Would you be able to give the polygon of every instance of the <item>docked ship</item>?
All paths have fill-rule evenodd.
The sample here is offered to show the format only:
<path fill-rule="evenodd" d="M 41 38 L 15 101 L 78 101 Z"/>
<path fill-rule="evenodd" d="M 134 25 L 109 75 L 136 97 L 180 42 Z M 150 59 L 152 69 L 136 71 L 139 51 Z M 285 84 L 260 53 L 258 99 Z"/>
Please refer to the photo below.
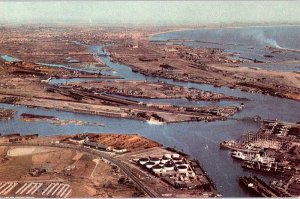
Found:
<path fill-rule="evenodd" d="M 231 157 L 241 160 L 247 161 L 248 160 L 252 160 L 255 156 L 257 154 L 253 153 L 248 152 L 250 153 L 239 151 L 232 151 L 231 153 Z"/>
<path fill-rule="evenodd" d="M 239 159 L 245 161 L 250 161 L 262 163 L 266 163 L 275 162 L 275 158 L 268 157 L 268 156 L 263 153 L 261 156 L 262 153 L 248 152 L 236 151 L 232 151 L 231 156 L 234 158 Z"/>
<path fill-rule="evenodd" d="M 242 168 L 254 170 L 267 172 L 276 173 L 284 173 L 285 171 L 285 167 L 277 162 L 262 163 L 257 161 L 247 161 L 242 164 Z"/>

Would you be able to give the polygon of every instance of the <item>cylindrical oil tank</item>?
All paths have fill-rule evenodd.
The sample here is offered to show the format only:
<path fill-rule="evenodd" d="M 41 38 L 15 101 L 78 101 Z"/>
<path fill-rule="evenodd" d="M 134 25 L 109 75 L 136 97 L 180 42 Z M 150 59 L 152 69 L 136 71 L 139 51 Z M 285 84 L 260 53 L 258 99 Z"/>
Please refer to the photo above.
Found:
<path fill-rule="evenodd" d="M 175 158 L 179 158 L 181 156 L 179 154 L 175 153 L 173 154 L 172 155 L 173 160 Z"/>
<path fill-rule="evenodd" d="M 186 173 L 188 171 L 188 167 L 185 165 L 181 165 L 177 167 L 178 172 L 181 173 Z"/>
<path fill-rule="evenodd" d="M 160 162 L 164 164 L 168 162 L 169 162 L 170 159 L 164 158 L 162 158 Z"/>
<path fill-rule="evenodd" d="M 156 165 L 152 167 L 152 171 L 155 173 L 160 173 L 162 168 L 161 166 L 157 165 Z"/>
<path fill-rule="evenodd" d="M 145 164 L 146 168 L 150 169 L 156 164 L 153 162 L 148 162 Z"/>
<path fill-rule="evenodd" d="M 177 161 L 175 162 L 174 162 L 176 166 L 177 167 L 184 164 L 183 163 L 182 161 Z"/>
<path fill-rule="evenodd" d="M 174 165 L 170 163 L 166 163 L 164 166 L 164 168 L 168 171 L 174 170 Z"/>
<path fill-rule="evenodd" d="M 173 157 L 173 159 L 172 157 L 173 161 L 179 161 L 183 160 L 179 157 Z"/>
<path fill-rule="evenodd" d="M 164 156 L 162 157 L 169 159 L 173 158 L 172 157 L 172 155 L 170 154 L 164 154 Z"/>
<path fill-rule="evenodd" d="M 159 164 L 160 163 L 160 159 L 156 157 L 150 157 L 150 161 L 156 163 L 154 164 Z"/>
<path fill-rule="evenodd" d="M 141 165 L 145 165 L 149 160 L 148 158 L 141 158 L 140 157 L 139 162 Z"/>

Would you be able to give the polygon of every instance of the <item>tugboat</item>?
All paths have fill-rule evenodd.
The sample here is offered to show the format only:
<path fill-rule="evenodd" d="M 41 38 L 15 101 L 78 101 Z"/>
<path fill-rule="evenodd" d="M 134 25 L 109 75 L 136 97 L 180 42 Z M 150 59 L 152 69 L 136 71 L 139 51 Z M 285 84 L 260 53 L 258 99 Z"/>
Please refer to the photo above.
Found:
<path fill-rule="evenodd" d="M 220 144 L 220 148 L 223 149 L 232 149 L 240 147 L 240 144 L 234 140 L 230 140 L 228 141 L 224 141 L 221 143 Z"/>
<path fill-rule="evenodd" d="M 164 122 L 159 120 L 153 117 L 152 117 L 147 121 L 149 124 L 158 125 L 162 125 L 166 123 Z"/>

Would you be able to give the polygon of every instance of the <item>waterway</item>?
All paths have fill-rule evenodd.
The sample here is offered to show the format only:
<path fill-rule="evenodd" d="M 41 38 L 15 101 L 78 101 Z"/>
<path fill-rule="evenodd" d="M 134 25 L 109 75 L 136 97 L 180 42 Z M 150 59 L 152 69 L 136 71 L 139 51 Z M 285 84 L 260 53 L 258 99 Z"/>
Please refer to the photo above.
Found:
<path fill-rule="evenodd" d="M 8 62 L 14 62 L 21 61 L 19 59 L 12 57 L 8 55 L 1 55 L 0 57 L 4 60 Z"/>
<path fill-rule="evenodd" d="M 150 38 L 153 41 L 158 41 L 165 42 L 173 40 L 177 44 L 176 40 L 183 41 L 182 44 L 197 48 L 216 48 L 224 50 L 225 52 L 238 54 L 232 57 L 245 61 L 245 66 L 250 63 L 248 59 L 263 61 L 263 62 L 267 62 L 258 66 L 263 69 L 279 71 L 287 71 L 291 72 L 296 71 L 300 71 L 300 39 L 299 34 L 300 30 L 300 26 L 274 26 L 272 27 L 252 27 L 230 28 L 214 28 L 198 29 L 173 32 L 155 35 Z M 273 64 L 277 62 L 283 62 L 280 64 Z M 292 63 L 286 64 L 287 61 Z"/>
<path fill-rule="evenodd" d="M 101 56 L 102 61 L 115 72 L 105 70 L 105 74 L 120 76 L 128 80 L 142 80 L 150 82 L 154 82 L 161 81 L 190 88 L 195 88 L 215 92 L 220 92 L 225 94 L 249 99 L 249 101 L 244 101 L 245 105 L 244 109 L 226 121 L 208 122 L 190 122 L 161 125 L 152 125 L 146 122 L 126 119 L 110 118 L 98 116 L 37 108 L 30 108 L 23 106 L 17 106 L 4 104 L 0 104 L 0 107 L 10 108 L 18 110 L 16 117 L 8 121 L 0 121 L 1 129 L 3 133 L 21 132 L 25 134 L 30 133 L 39 133 L 42 135 L 69 134 L 89 132 L 100 133 L 136 133 L 159 142 L 166 146 L 174 147 L 189 154 L 201 163 L 216 184 L 219 192 L 224 196 L 229 197 L 244 197 L 249 196 L 238 184 L 238 177 L 249 174 L 255 174 L 267 180 L 271 180 L 275 176 L 263 176 L 259 173 L 244 170 L 240 167 L 240 163 L 232 160 L 228 151 L 220 150 L 218 144 L 224 140 L 237 139 L 241 138 L 242 134 L 248 131 L 256 131 L 259 127 L 259 123 L 253 122 L 250 118 L 258 115 L 263 118 L 284 120 L 285 121 L 296 122 L 300 120 L 300 103 L 296 101 L 254 93 L 249 93 L 243 92 L 237 89 L 232 89 L 225 87 L 214 87 L 210 85 L 176 81 L 163 78 L 151 77 L 147 77 L 141 74 L 132 72 L 131 68 L 125 65 L 112 62 L 109 56 Z M 73 120 L 80 120 L 92 122 L 100 122 L 106 125 L 102 127 L 96 126 L 79 126 L 72 124 L 63 126 L 59 126 L 45 122 L 24 122 L 20 120 L 20 113 L 32 113 L 46 115 L 53 115 L 61 119 Z M 195 106 L 197 102 L 190 102 L 187 100 L 182 99 L 180 100 L 157 100 L 162 103 L 181 104 Z M 90 50 L 95 53 L 103 52 L 102 46 L 90 46 Z M 221 105 L 226 105 L 240 102 L 199 102 L 200 105 L 207 103 L 215 103 Z M 64 83 L 62 79 L 58 81 L 54 79 L 50 83 Z M 153 100 L 138 99 L 137 100 L 150 102 Z M 96 79 L 87 80 L 77 79 L 79 81 L 88 81 Z"/>

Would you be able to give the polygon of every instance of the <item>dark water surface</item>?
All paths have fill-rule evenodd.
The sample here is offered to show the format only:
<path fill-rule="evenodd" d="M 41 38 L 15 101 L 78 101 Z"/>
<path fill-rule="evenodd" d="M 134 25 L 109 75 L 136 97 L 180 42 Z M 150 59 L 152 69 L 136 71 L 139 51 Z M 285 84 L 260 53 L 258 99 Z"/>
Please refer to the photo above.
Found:
<path fill-rule="evenodd" d="M 238 185 L 238 178 L 243 175 L 254 173 L 261 177 L 259 173 L 242 170 L 240 163 L 232 160 L 228 151 L 219 150 L 219 143 L 225 140 L 240 138 L 242 134 L 248 131 L 254 131 L 259 128 L 259 124 L 248 119 L 257 115 L 270 119 L 278 119 L 292 122 L 296 122 L 300 120 L 300 103 L 296 101 L 275 97 L 253 93 L 242 92 L 237 89 L 230 89 L 226 87 L 216 88 L 210 85 L 182 82 L 161 78 L 146 77 L 141 74 L 132 72 L 130 67 L 120 64 L 111 62 L 110 57 L 100 57 L 115 73 L 106 70 L 106 74 L 110 74 L 117 75 L 129 80 L 145 80 L 151 82 L 163 81 L 168 83 L 215 92 L 220 92 L 229 95 L 248 98 L 250 100 L 245 102 L 245 108 L 231 118 L 226 121 L 208 122 L 193 122 L 179 123 L 164 125 L 152 125 L 146 122 L 126 119 L 109 118 L 105 117 L 36 108 L 29 108 L 22 106 L 17 106 L 0 104 L 0 107 L 11 108 L 18 110 L 18 114 L 14 119 L 7 121 L 0 121 L 1 131 L 5 133 L 19 132 L 24 133 L 40 133 L 41 135 L 70 134 L 87 132 L 104 133 L 138 133 L 146 137 L 159 142 L 166 146 L 171 146 L 190 154 L 192 158 L 198 159 L 216 184 L 219 191 L 223 196 L 240 197 L 250 196 Z M 24 112 L 46 115 L 53 115 L 63 119 L 73 119 L 93 122 L 100 122 L 105 124 L 105 127 L 93 126 L 77 126 L 73 124 L 62 126 L 58 126 L 44 122 L 33 122 L 29 123 L 20 121 L 20 114 Z M 197 102 L 190 102 L 184 99 L 174 100 L 155 100 L 135 99 L 140 101 L 153 102 L 190 105 L 195 106 Z M 215 103 L 215 105 L 227 105 L 241 102 L 228 102 L 199 102 L 200 105 Z M 102 47 L 98 46 L 90 46 L 92 52 L 102 52 Z M 263 178 L 267 180 L 273 179 L 275 176 L 264 176 Z M 63 80 L 52 80 L 52 83 L 64 83 Z M 168 33 L 170 36 L 179 34 L 177 33 Z M 78 81 L 90 81 L 88 80 L 78 79 Z M 283 45 L 279 41 L 279 45 Z"/>

